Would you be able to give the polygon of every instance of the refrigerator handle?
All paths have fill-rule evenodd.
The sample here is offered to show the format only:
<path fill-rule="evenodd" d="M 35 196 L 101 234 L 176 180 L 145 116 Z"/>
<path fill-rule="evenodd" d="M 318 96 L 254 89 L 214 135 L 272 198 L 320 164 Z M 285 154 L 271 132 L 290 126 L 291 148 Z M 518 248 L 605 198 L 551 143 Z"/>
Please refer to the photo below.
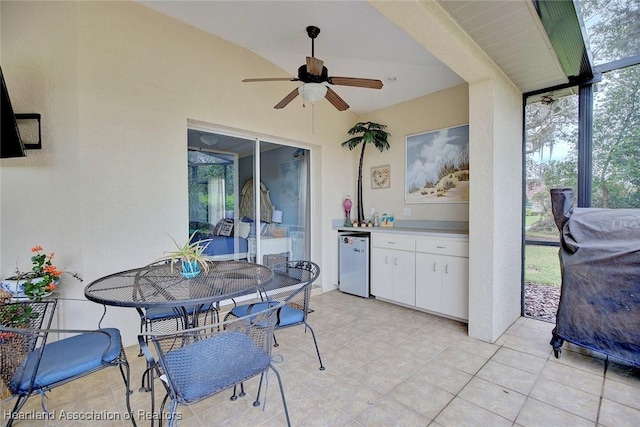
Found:
<path fill-rule="evenodd" d="M 434 263 L 433 266 L 433 271 L 436 272 L 436 263 Z"/>
<path fill-rule="evenodd" d="M 385 264 L 389 264 L 389 262 L 388 257 L 389 259 L 388 255 L 386 256 L 385 257 Z"/>
<path fill-rule="evenodd" d="M 399 265 L 397 263 L 397 259 L 399 258 L 395 257 L 394 260 L 394 266 L 395 266 Z"/>

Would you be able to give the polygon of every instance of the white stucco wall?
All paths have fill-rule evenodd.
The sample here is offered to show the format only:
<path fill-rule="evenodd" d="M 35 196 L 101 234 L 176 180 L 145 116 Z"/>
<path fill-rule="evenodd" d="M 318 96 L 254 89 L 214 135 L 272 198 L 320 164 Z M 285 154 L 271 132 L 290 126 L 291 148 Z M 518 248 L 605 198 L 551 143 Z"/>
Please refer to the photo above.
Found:
<path fill-rule="evenodd" d="M 469 335 L 490 342 L 494 341 L 520 316 L 521 286 L 521 169 L 521 94 L 515 90 L 511 83 L 498 77 L 494 79 L 489 79 L 470 85 L 470 140 L 479 142 L 470 146 L 471 171 L 483 170 L 482 174 L 474 174 L 470 186 L 470 209 L 469 214 L 470 244 Z"/>

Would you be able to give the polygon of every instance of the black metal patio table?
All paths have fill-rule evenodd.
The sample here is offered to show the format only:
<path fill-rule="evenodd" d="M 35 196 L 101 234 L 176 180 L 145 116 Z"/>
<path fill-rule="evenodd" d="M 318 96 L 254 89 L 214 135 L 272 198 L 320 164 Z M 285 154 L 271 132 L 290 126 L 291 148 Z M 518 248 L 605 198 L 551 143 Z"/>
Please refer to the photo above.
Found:
<path fill-rule="evenodd" d="M 247 295 L 262 289 L 272 281 L 274 274 L 271 269 L 263 265 L 242 261 L 208 261 L 209 269 L 192 278 L 186 278 L 181 275 L 179 265 L 172 268 L 170 263 L 158 263 L 139 268 L 118 272 L 96 280 L 86 286 L 84 291 L 86 299 L 106 306 L 131 307 L 136 309 L 171 308 L 181 317 L 187 328 L 197 326 L 199 313 L 212 304 L 218 306 L 220 301 L 232 299 L 243 295 Z M 151 371 L 147 369 L 143 375 L 141 391 L 152 391 Z M 154 397 L 152 392 L 151 401 L 151 412 L 155 413 Z M 152 418 L 151 425 L 155 423 Z"/>
<path fill-rule="evenodd" d="M 210 261 L 208 271 L 202 271 L 196 278 L 184 278 L 180 273 L 180 267 L 175 265 L 172 271 L 170 263 L 156 264 L 112 274 L 94 281 L 85 287 L 85 296 L 88 300 L 108 306 L 143 308 L 173 308 L 188 318 L 187 312 L 192 308 L 197 312 L 204 306 L 255 292 L 269 283 L 273 277 L 272 270 L 263 265 L 242 261 Z M 198 316 L 190 316 L 196 320 Z"/>

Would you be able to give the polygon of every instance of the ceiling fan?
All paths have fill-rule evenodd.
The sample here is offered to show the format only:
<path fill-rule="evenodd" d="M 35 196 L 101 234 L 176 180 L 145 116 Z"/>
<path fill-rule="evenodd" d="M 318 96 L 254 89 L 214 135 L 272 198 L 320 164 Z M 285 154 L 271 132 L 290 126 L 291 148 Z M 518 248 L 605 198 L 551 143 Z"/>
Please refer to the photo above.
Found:
<path fill-rule="evenodd" d="M 282 109 L 300 94 L 307 101 L 314 102 L 324 97 L 339 111 L 344 111 L 350 107 L 338 94 L 329 87 L 323 83 L 328 83 L 332 85 L 338 85 L 377 89 L 381 89 L 383 85 L 382 81 L 374 79 L 346 77 L 329 76 L 323 61 L 314 57 L 314 42 L 320 32 L 320 28 L 313 26 L 307 26 L 306 31 L 312 42 L 312 55 L 306 57 L 306 63 L 298 68 L 298 77 L 270 78 L 255 78 L 241 80 L 245 82 L 293 81 L 300 81 L 305 84 L 293 90 L 274 106 L 275 109 Z"/>

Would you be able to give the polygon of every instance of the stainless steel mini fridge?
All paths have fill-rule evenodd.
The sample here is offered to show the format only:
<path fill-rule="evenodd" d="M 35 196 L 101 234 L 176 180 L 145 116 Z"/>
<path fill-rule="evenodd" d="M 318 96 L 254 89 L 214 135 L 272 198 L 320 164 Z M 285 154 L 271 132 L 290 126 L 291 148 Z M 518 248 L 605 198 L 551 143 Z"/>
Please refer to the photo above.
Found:
<path fill-rule="evenodd" d="M 370 296 L 369 277 L 370 271 L 369 264 L 369 243 L 370 239 L 368 233 L 343 232 L 339 234 L 339 287 L 340 291 L 366 298 Z"/>

